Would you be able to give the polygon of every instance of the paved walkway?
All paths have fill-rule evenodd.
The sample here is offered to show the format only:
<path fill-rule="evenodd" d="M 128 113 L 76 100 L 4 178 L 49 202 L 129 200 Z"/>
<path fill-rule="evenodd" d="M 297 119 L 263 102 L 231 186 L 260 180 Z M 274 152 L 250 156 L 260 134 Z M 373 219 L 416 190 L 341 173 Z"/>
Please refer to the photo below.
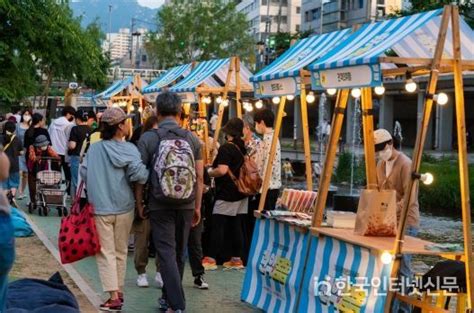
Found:
<path fill-rule="evenodd" d="M 223 271 L 221 270 L 207 273 L 205 278 L 210 285 L 210 290 L 200 290 L 193 288 L 193 279 L 188 265 L 185 270 L 185 275 L 183 283 L 187 300 L 187 312 L 191 313 L 212 312 L 259 312 L 240 301 L 240 294 L 244 273 L 237 271 Z M 148 272 L 149 281 L 151 284 L 150 288 L 139 288 L 135 285 L 136 279 L 136 273 L 133 264 L 133 254 L 129 254 L 127 267 L 127 272 L 125 282 L 125 306 L 123 312 L 143 313 L 147 312 L 158 312 L 157 300 L 162 292 L 151 285 L 154 280 L 154 261 L 150 260 Z M 98 296 L 105 300 L 107 296 L 103 294 L 94 257 L 91 257 L 77 262 L 72 265 L 73 267 Z M 40 217 L 36 213 L 29 215 L 31 219 L 41 231 L 42 231 L 56 248 L 60 221 L 54 208 L 48 217 Z M 20 205 L 25 211 L 26 201 L 21 201 Z M 41 267 L 41 262 L 35 264 Z"/>

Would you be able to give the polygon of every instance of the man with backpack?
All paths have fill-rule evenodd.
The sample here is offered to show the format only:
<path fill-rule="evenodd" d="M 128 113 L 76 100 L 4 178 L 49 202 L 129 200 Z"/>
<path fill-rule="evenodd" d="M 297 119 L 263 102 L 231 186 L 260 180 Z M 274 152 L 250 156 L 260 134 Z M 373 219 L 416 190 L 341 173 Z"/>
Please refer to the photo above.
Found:
<path fill-rule="evenodd" d="M 203 165 L 201 149 L 201 145 L 198 138 L 189 131 L 180 128 L 179 121 L 182 108 L 181 100 L 176 93 L 164 92 L 157 97 L 156 104 L 157 115 L 159 119 L 158 131 L 144 133 L 137 144 L 143 161 L 150 170 L 150 187 L 148 207 L 149 212 L 144 211 L 142 200 L 143 185 L 136 185 L 137 209 L 138 215 L 143 218 L 148 213 L 150 217 L 153 240 L 158 253 L 161 273 L 164 283 L 163 294 L 159 302 L 161 310 L 173 312 L 183 312 L 185 308 L 185 298 L 181 282 L 184 270 L 184 253 L 188 240 L 191 227 L 197 225 L 201 219 L 200 213 L 203 188 Z"/>

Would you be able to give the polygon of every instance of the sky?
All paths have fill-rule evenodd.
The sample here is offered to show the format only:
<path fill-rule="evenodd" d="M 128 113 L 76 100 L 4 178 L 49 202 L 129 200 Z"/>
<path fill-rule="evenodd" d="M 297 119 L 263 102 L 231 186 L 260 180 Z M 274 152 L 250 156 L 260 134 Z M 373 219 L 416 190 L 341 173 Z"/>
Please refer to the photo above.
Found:
<path fill-rule="evenodd" d="M 149 7 L 150 8 L 155 9 L 159 7 L 164 4 L 164 0 L 138 0 L 138 3 L 143 6 Z"/>

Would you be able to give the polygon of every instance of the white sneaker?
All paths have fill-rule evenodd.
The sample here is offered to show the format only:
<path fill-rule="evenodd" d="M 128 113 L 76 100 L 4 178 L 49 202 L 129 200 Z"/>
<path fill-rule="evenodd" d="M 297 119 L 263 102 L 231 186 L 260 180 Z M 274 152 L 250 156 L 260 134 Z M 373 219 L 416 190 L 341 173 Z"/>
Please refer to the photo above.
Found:
<path fill-rule="evenodd" d="M 164 283 L 163 282 L 162 277 L 160 273 L 161 272 L 157 272 L 155 276 L 155 282 L 157 286 L 158 289 L 159 287 L 159 289 L 163 288 Z"/>
<path fill-rule="evenodd" d="M 144 288 L 149 287 L 149 284 L 147 279 L 147 275 L 145 274 L 139 274 L 137 280 L 137 286 L 140 287 Z"/>

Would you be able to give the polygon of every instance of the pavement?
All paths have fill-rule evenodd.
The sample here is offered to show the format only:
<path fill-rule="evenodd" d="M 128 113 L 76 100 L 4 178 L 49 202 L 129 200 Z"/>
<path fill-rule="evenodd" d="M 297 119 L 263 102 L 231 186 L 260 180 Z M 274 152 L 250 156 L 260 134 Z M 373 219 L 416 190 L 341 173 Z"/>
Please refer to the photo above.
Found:
<path fill-rule="evenodd" d="M 261 312 L 240 301 L 240 294 L 245 271 L 224 271 L 220 268 L 216 271 L 206 273 L 205 278 L 210 286 L 210 290 L 199 290 L 193 287 L 193 278 L 188 264 L 185 269 L 183 284 L 186 296 L 188 313 L 215 312 L 223 313 L 232 312 Z M 158 312 L 157 300 L 161 294 L 160 290 L 154 286 L 154 260 L 150 259 L 149 265 L 147 269 L 148 279 L 150 284 L 150 288 L 137 288 L 136 283 L 136 273 L 133 262 L 133 253 L 129 253 L 127 264 L 127 271 L 125 281 L 125 303 L 123 311 L 132 313 Z M 91 303 L 97 305 L 98 299 L 107 300 L 107 295 L 103 294 L 94 256 L 74 263 L 69 267 L 75 274 L 70 276 L 87 295 Z M 27 215 L 40 232 L 44 235 L 42 240 L 49 249 L 57 249 L 57 244 L 60 221 L 56 210 L 52 209 L 47 217 L 38 216 L 36 212 Z M 19 201 L 20 206 L 26 213 L 26 201 Z M 41 262 L 36 263 L 39 267 Z M 58 252 L 53 251 L 53 255 Z"/>

